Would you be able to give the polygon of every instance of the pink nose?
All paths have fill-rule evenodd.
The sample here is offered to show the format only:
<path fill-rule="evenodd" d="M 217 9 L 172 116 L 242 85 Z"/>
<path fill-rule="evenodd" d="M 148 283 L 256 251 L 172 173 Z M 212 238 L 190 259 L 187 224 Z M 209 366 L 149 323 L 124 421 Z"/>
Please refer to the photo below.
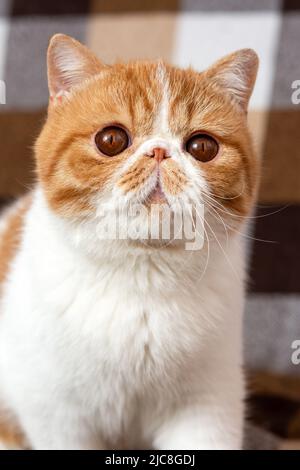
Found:
<path fill-rule="evenodd" d="M 149 153 L 149 156 L 153 158 L 159 163 L 161 163 L 165 158 L 169 158 L 168 157 L 166 149 L 159 147 L 155 147 L 157 148 L 153 148 Z"/>

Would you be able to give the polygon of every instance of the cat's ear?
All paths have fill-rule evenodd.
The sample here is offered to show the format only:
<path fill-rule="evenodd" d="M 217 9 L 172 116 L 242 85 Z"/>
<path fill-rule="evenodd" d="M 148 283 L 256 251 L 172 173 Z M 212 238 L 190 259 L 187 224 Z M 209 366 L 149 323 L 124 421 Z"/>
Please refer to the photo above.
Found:
<path fill-rule="evenodd" d="M 60 34 L 56 34 L 51 38 L 47 55 L 48 77 L 48 81 L 50 96 L 52 98 L 63 95 L 71 91 L 72 88 L 80 84 L 85 80 L 100 72 L 104 67 L 94 54 L 90 51 L 78 41 L 66 35 Z"/>
<path fill-rule="evenodd" d="M 209 79 L 211 81 L 221 88 L 225 93 L 229 93 L 232 97 L 241 107 L 245 111 L 247 111 L 248 103 L 252 93 L 256 78 L 259 61 L 258 57 L 254 50 L 250 49 L 243 49 L 224 57 L 211 66 L 205 73 Z"/>

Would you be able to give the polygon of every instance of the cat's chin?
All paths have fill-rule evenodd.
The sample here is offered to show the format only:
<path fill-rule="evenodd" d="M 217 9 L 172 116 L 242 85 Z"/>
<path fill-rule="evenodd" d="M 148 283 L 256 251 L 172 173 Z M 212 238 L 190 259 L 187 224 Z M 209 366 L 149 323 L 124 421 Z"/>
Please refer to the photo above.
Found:
<path fill-rule="evenodd" d="M 128 241 L 129 245 L 133 248 L 137 248 L 147 250 L 177 250 L 184 249 L 185 245 L 183 241 L 181 240 L 176 240 L 172 239 L 168 240 L 162 239 L 136 239 L 138 240 L 129 239 Z"/>
<path fill-rule="evenodd" d="M 158 181 L 156 185 L 154 188 L 150 193 L 147 198 L 145 204 L 146 206 L 150 206 L 152 204 L 168 204 L 168 201 L 164 191 L 163 190 L 159 182 Z"/>

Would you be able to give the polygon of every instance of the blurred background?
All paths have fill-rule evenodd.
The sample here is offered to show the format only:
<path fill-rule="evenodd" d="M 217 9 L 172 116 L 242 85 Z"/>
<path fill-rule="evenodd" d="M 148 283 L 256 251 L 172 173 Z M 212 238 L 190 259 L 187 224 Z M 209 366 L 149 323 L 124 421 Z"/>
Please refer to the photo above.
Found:
<path fill-rule="evenodd" d="M 92 0 L 88 1 L 74 0 L 0 0 L 0 79 L 6 83 L 6 104 L 0 104 L 0 203 L 2 207 L 9 201 L 32 187 L 34 176 L 32 145 L 43 124 L 48 97 L 46 73 L 46 51 L 49 38 L 55 33 L 69 34 L 87 45 L 104 61 L 110 63 L 116 60 L 161 58 L 179 66 L 192 66 L 200 71 L 223 55 L 244 47 L 255 48 L 260 58 L 261 64 L 249 115 L 249 121 L 257 150 L 262 159 L 263 173 L 253 236 L 264 241 L 249 241 L 251 247 L 249 289 L 245 319 L 245 340 L 246 370 L 249 382 L 249 420 L 256 425 L 253 446 L 264 448 L 300 448 L 300 366 L 292 362 L 292 343 L 300 337 L 300 106 L 292 103 L 292 82 L 300 79 L 300 1 L 286 0 L 142 0 Z"/>

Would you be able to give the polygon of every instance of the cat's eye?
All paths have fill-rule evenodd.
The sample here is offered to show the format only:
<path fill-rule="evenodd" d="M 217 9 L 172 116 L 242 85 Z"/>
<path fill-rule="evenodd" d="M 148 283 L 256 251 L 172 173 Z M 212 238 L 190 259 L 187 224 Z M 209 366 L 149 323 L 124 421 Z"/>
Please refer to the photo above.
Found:
<path fill-rule="evenodd" d="M 215 158 L 218 152 L 219 148 L 218 144 L 215 139 L 208 135 L 204 134 L 195 134 L 190 137 L 185 146 L 188 153 L 189 153 L 196 159 L 202 162 L 206 162 L 210 161 Z"/>
<path fill-rule="evenodd" d="M 97 133 L 95 137 L 95 143 L 99 151 L 103 154 L 107 156 L 115 156 L 119 154 L 125 150 L 130 144 L 129 136 L 126 131 L 122 128 L 118 126 L 108 126 Z"/>

